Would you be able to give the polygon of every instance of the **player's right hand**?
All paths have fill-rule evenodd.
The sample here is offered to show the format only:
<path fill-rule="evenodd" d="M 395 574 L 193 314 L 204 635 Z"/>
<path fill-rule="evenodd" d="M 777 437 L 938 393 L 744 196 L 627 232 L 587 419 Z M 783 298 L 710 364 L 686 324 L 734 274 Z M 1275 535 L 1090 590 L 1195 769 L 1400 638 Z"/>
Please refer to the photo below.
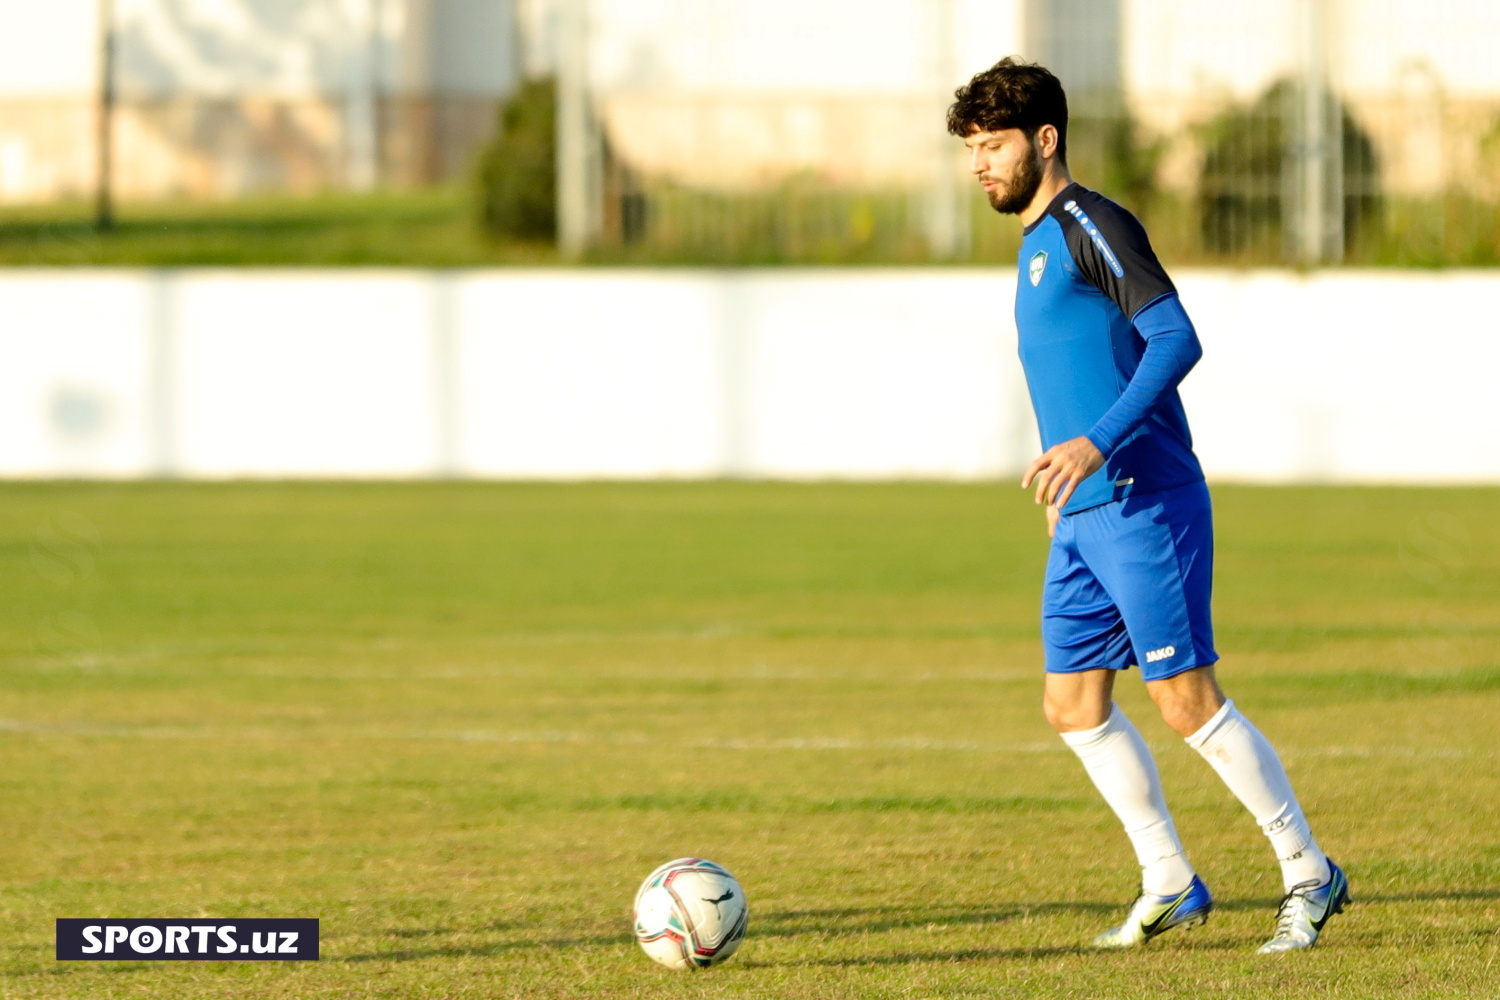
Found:
<path fill-rule="evenodd" d="M 1057 506 L 1051 505 L 1046 506 L 1046 513 L 1047 529 L 1049 538 L 1055 537 L 1056 528 L 1060 517 L 1060 512 Z"/>

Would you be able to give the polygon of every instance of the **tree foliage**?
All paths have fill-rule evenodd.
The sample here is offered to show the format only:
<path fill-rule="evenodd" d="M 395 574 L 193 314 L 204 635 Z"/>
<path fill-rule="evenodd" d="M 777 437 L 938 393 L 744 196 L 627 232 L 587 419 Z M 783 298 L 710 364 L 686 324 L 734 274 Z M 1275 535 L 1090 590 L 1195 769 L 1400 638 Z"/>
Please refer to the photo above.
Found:
<path fill-rule="evenodd" d="M 555 87 L 551 78 L 526 81 L 500 110 L 496 135 L 478 156 L 479 211 L 483 229 L 499 238 L 554 239 L 556 231 L 555 180 Z"/>

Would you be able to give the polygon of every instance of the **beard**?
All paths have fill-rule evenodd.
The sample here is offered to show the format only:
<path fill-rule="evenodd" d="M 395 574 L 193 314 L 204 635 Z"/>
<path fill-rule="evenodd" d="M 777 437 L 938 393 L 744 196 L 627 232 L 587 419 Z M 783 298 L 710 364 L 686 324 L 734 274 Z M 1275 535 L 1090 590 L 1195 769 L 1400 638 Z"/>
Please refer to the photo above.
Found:
<path fill-rule="evenodd" d="M 1024 158 L 1017 166 L 1005 185 L 987 193 L 991 206 L 998 214 L 1019 214 L 1029 206 L 1039 189 L 1042 179 L 1041 160 L 1033 145 L 1030 157 Z"/>

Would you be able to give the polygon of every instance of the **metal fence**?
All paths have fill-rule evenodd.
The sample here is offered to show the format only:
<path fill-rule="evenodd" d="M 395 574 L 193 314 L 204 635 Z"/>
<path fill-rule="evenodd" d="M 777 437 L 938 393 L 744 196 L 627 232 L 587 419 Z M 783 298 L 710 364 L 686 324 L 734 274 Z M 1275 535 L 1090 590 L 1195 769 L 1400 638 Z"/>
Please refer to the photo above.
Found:
<path fill-rule="evenodd" d="M 1204 265 L 1492 265 L 1500 263 L 1500 59 L 1500 5 L 1487 0 L 1206 0 L 1019 0 L 1009 25 L 993 17 L 978 31 L 982 5 L 964 0 L 891 0 L 907 17 L 892 29 L 908 45 L 907 65 L 889 74 L 900 85 L 849 93 L 833 75 L 857 12 L 831 0 L 792 16 L 789 3 L 734 5 L 718 0 L 657 0 L 658 22 L 697 25 L 691 36 L 621 19 L 622 0 L 556 0 L 561 100 L 587 100 L 558 148 L 580 163 L 562 204 L 565 241 L 606 258 L 737 263 L 993 261 L 1012 257 L 1019 239 L 1016 227 L 997 222 L 965 171 L 962 147 L 942 132 L 942 111 L 955 84 L 1005 54 L 1017 53 L 1054 68 L 1071 93 L 1070 161 L 1078 180 L 1121 201 L 1146 220 L 1164 259 Z M 820 81 L 787 86 L 700 71 L 695 83 L 681 66 L 744 65 L 748 36 L 760 30 L 767 59 L 816 52 L 830 66 Z M 611 53 L 623 49 L 656 74 L 610 72 Z M 785 42 L 775 40 L 776 18 L 787 18 Z"/>
<path fill-rule="evenodd" d="M 1061 75 L 1073 103 L 1069 157 L 1078 180 L 1117 199 L 1145 219 L 1162 256 L 1178 264 L 1500 265 L 1500 2 L 1480 0 L 758 0 L 229 0 L 215 6 L 119 0 L 116 59 L 120 78 L 111 127 L 100 130 L 97 94 L 0 92 L 0 202 L 90 197 L 101 175 L 100 135 L 113 137 L 113 189 L 121 198 L 228 198 L 252 192 L 412 186 L 463 182 L 515 71 L 557 77 L 558 231 L 564 249 L 600 260 L 723 264 L 985 262 L 1011 258 L 1020 239 L 1015 226 L 996 220 L 966 172 L 962 144 L 943 133 L 943 113 L 955 86 L 1007 53 L 1039 60 Z M 93 52 L 95 29 L 57 14 L 57 34 Z M 50 7 L 0 0 L 33 20 Z"/>

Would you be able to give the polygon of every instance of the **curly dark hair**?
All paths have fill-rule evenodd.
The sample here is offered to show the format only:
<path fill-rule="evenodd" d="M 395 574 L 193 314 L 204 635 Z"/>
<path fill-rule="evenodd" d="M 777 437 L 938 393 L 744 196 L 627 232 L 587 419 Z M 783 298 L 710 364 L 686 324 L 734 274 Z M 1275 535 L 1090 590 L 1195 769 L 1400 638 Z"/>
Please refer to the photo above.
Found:
<path fill-rule="evenodd" d="M 1057 160 L 1065 164 L 1068 115 L 1066 95 L 1058 78 L 1044 67 L 1007 56 L 990 68 L 976 75 L 966 84 L 955 91 L 956 101 L 948 109 L 947 128 L 954 136 L 965 137 L 976 131 L 998 131 L 1011 128 L 1020 129 L 1030 140 L 1042 125 L 1053 125 L 1058 131 Z"/>

